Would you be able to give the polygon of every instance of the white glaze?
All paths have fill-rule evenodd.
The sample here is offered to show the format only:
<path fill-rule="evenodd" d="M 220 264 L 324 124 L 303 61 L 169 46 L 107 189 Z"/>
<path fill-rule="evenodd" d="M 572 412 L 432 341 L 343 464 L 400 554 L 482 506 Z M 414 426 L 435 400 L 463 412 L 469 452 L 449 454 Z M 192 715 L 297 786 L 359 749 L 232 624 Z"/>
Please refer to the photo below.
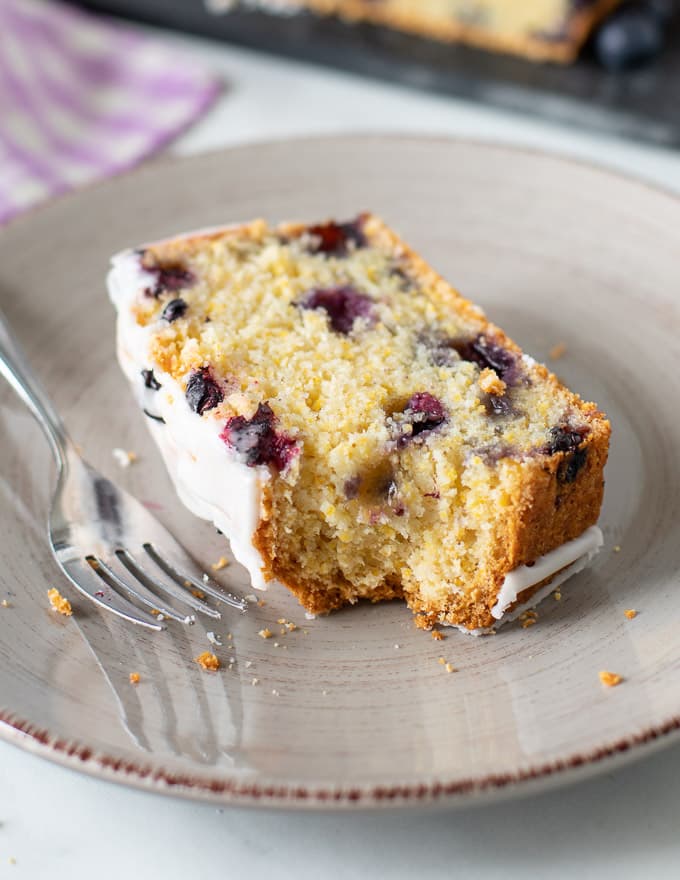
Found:
<path fill-rule="evenodd" d="M 166 424 L 148 418 L 148 426 L 161 452 L 180 499 L 197 516 L 212 521 L 229 540 L 235 557 L 248 571 L 254 588 L 267 589 L 262 572 L 263 561 L 252 542 L 261 518 L 262 489 L 271 477 L 266 467 L 248 467 L 232 453 L 219 437 L 222 424 L 211 418 L 201 417 L 188 407 L 182 388 L 174 379 L 154 366 L 154 374 L 162 387 L 156 391 L 145 388 L 140 371 L 149 368 L 148 346 L 156 325 L 140 326 L 133 317 L 132 306 L 142 290 L 154 283 L 154 276 L 141 267 L 138 251 L 128 250 L 114 256 L 108 278 L 109 295 L 118 311 L 118 356 L 120 364 L 142 408 L 151 414 L 163 418 Z M 565 580 L 587 565 L 602 544 L 602 532 L 594 526 L 575 539 L 538 559 L 533 566 L 522 566 L 506 575 L 491 613 L 500 623 L 514 619 L 527 608 L 535 605 Z M 504 613 L 521 591 L 557 572 L 552 581 L 510 614 Z M 457 627 L 466 633 L 478 635 L 490 632 L 493 628 L 473 630 Z"/>
<path fill-rule="evenodd" d="M 165 420 L 165 424 L 148 418 L 148 426 L 159 448 L 180 499 L 195 515 L 213 522 L 229 539 L 234 556 L 248 571 L 254 588 L 266 589 L 261 557 L 251 541 L 261 518 L 262 488 L 271 479 L 267 467 L 249 467 L 240 462 L 219 437 L 222 425 L 214 419 L 194 413 L 186 403 L 183 390 L 171 376 L 154 366 L 154 375 L 162 387 L 156 391 L 145 388 L 140 371 L 150 367 L 148 355 L 150 337 L 156 328 L 153 324 L 143 327 L 136 322 L 131 307 L 141 290 L 153 283 L 154 277 L 141 267 L 138 253 L 126 251 L 113 258 L 108 280 L 109 294 L 118 311 L 117 349 L 119 362 L 142 408 Z"/>
<path fill-rule="evenodd" d="M 592 526 L 577 538 L 566 543 L 540 558 L 531 566 L 520 566 L 506 575 L 498 594 L 496 604 L 490 612 L 495 619 L 501 619 L 505 611 L 523 590 L 543 580 L 556 572 L 565 573 L 560 570 L 577 562 L 582 562 L 581 568 L 585 566 L 601 547 L 603 542 L 602 531 L 596 526 Z M 552 589 L 567 578 L 561 578 L 558 582 L 558 574 L 550 584 Z"/>

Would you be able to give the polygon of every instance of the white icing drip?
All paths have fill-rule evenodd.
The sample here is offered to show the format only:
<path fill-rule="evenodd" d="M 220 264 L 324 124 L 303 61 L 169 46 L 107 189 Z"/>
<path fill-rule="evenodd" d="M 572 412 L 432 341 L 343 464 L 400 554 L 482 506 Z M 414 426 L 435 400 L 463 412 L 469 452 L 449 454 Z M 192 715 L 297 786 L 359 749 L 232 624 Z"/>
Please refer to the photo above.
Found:
<path fill-rule="evenodd" d="M 219 437 L 222 426 L 217 420 L 194 413 L 186 403 L 182 388 L 170 375 L 154 367 L 154 375 L 162 387 L 155 391 L 144 386 L 140 371 L 149 367 L 149 341 L 155 325 L 143 327 L 136 322 L 131 308 L 140 291 L 151 284 L 154 278 L 140 266 L 139 255 L 133 251 L 126 251 L 114 257 L 108 279 L 110 297 L 118 311 L 118 359 L 140 404 L 150 414 L 165 419 L 165 424 L 149 418 L 148 426 L 160 450 L 180 499 L 195 515 L 211 521 L 229 538 L 234 557 L 246 567 L 254 588 L 267 589 L 262 570 L 263 560 L 251 541 L 261 519 L 262 487 L 271 479 L 267 467 L 249 467 L 238 460 Z"/>
<path fill-rule="evenodd" d="M 582 567 L 597 553 L 603 542 L 602 531 L 596 526 L 592 526 L 581 535 L 541 557 L 531 566 L 520 566 L 506 575 L 497 597 L 497 602 L 491 610 L 492 616 L 496 619 L 501 619 L 508 608 L 522 591 L 581 559 L 585 560 Z M 556 585 L 557 577 L 553 579 L 553 585 Z"/>

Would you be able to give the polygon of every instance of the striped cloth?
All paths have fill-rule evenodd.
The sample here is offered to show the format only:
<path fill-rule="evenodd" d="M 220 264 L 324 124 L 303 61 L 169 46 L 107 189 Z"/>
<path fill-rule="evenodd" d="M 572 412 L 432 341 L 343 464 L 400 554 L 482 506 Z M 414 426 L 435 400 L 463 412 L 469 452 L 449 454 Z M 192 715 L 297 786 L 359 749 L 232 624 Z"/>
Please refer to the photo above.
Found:
<path fill-rule="evenodd" d="M 43 199 L 130 167 L 158 149 L 185 128 L 211 103 L 220 88 L 216 79 L 176 51 L 141 34 L 59 3 L 42 0 L 0 0 L 0 223 Z"/>

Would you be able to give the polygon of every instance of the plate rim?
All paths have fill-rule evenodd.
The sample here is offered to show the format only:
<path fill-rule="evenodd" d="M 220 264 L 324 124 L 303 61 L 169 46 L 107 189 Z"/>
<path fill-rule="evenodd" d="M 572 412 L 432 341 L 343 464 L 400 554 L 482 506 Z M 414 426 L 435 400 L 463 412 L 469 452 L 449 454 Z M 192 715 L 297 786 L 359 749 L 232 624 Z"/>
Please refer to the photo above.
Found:
<path fill-rule="evenodd" d="M 332 780 L 295 785 L 260 776 L 258 781 L 241 781 L 228 773 L 182 774 L 163 768 L 161 759 L 144 766 L 127 758 L 96 751 L 76 739 L 65 740 L 0 706 L 0 740 L 61 766 L 136 789 L 186 799 L 240 807 L 338 811 L 426 807 L 454 808 L 481 805 L 558 788 L 637 761 L 680 741 L 680 714 L 601 746 L 584 755 L 578 753 L 511 773 L 492 774 L 479 778 L 425 779 L 421 782 L 400 784 L 367 782 L 347 788 Z M 101 188 L 115 186 L 119 180 L 169 167 L 179 167 L 214 156 L 296 145 L 366 141 L 407 142 L 415 144 L 445 144 L 547 159 L 557 165 L 566 163 L 610 179 L 612 183 L 632 185 L 654 196 L 661 196 L 680 209 L 680 193 L 655 181 L 605 165 L 594 160 L 532 145 L 507 143 L 498 140 L 433 133 L 351 131 L 251 140 L 182 155 L 162 154 L 107 178 L 95 180 L 34 205 L 0 227 L 0 246 L 6 234 L 30 223 L 37 213 Z"/>

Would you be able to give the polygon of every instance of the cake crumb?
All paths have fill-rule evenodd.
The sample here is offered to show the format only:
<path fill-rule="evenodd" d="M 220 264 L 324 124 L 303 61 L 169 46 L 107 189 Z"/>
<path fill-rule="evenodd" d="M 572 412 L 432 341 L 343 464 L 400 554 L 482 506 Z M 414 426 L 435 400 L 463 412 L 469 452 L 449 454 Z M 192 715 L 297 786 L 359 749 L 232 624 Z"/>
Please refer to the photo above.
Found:
<path fill-rule="evenodd" d="M 494 396 L 502 396 L 506 390 L 506 384 L 492 368 L 486 368 L 481 371 L 478 382 L 481 390 L 485 393 Z"/>
<path fill-rule="evenodd" d="M 638 612 L 634 609 L 628 609 L 624 611 L 625 616 L 629 619 L 633 619 L 637 616 Z"/>
<path fill-rule="evenodd" d="M 121 468 L 126 468 L 128 467 L 137 460 L 137 454 L 132 451 L 127 451 L 121 448 L 113 448 L 112 453 L 113 457 Z"/>
<path fill-rule="evenodd" d="M 613 548 L 613 552 L 619 553 L 621 550 L 621 546 L 619 545 L 615 545 Z"/>
<path fill-rule="evenodd" d="M 229 561 L 226 557 L 222 556 L 216 562 L 211 565 L 212 570 L 218 571 L 223 569 L 229 565 Z"/>
<path fill-rule="evenodd" d="M 397 650 L 400 648 L 400 645 L 396 643 L 394 645 L 394 649 Z"/>
<path fill-rule="evenodd" d="M 290 632 L 296 631 L 298 628 L 296 624 L 290 621 L 287 621 L 285 625 L 286 629 Z"/>
<path fill-rule="evenodd" d="M 273 644 L 273 647 L 276 648 L 280 647 L 280 643 L 277 641 L 276 640 Z"/>
<path fill-rule="evenodd" d="M 455 671 L 456 671 L 452 664 L 450 663 L 446 663 L 445 665 L 445 669 L 447 673 L 451 673 Z"/>
<path fill-rule="evenodd" d="M 553 594 L 554 599 L 557 601 L 561 601 L 562 597 L 561 591 L 560 590 L 556 590 Z"/>
<path fill-rule="evenodd" d="M 135 685 L 139 683 L 141 678 L 139 673 L 137 672 L 131 672 L 129 675 L 129 680 L 131 684 Z"/>
<path fill-rule="evenodd" d="M 286 623 L 286 619 L 284 618 L 278 618 L 276 622 L 281 625 L 282 625 Z"/>
<path fill-rule="evenodd" d="M 4 600 L 0 601 L 0 605 L 4 608 L 8 608 L 12 607 L 10 602 L 6 599 L 2 599 Z"/>
<path fill-rule="evenodd" d="M 528 628 L 536 624 L 538 620 L 538 615 L 536 611 L 532 609 L 529 609 L 521 614 L 519 618 L 522 628 Z"/>
<path fill-rule="evenodd" d="M 414 616 L 414 624 L 416 628 L 428 631 L 432 630 L 432 624 L 427 616 L 422 614 L 418 614 Z"/>
<path fill-rule="evenodd" d="M 254 661 L 248 660 L 246 660 L 244 664 L 245 669 L 246 668 L 250 668 L 252 666 L 253 662 Z"/>
<path fill-rule="evenodd" d="M 551 348 L 549 352 L 549 356 L 551 360 L 558 360 L 562 358 L 567 352 L 567 345 L 563 342 L 559 342 Z"/>
<path fill-rule="evenodd" d="M 222 646 L 222 642 L 219 636 L 212 631 L 207 631 L 206 636 L 209 642 L 213 645 L 218 646 Z"/>
<path fill-rule="evenodd" d="M 623 680 L 622 676 L 616 673 L 608 671 L 599 671 L 599 677 L 602 684 L 607 687 L 613 687 L 619 685 Z"/>
<path fill-rule="evenodd" d="M 206 597 L 205 593 L 199 589 L 198 588 L 194 588 L 191 590 L 191 594 L 196 598 L 201 599 L 205 599 Z"/>
<path fill-rule="evenodd" d="M 277 697 L 280 696 L 280 692 L 276 689 L 272 689 L 271 694 Z"/>
<path fill-rule="evenodd" d="M 259 683 L 259 679 L 255 677 L 251 680 L 251 686 L 257 686 Z"/>
<path fill-rule="evenodd" d="M 50 604 L 53 610 L 65 616 L 72 616 L 72 606 L 68 599 L 62 596 L 56 588 L 51 588 L 47 593 Z"/>
<path fill-rule="evenodd" d="M 195 658 L 195 660 L 204 670 L 215 672 L 220 668 L 220 662 L 216 655 L 210 652 L 206 651 Z"/>
<path fill-rule="evenodd" d="M 442 656 L 441 655 L 438 659 L 438 663 L 441 665 L 445 665 L 446 661 L 444 657 Z"/>
<path fill-rule="evenodd" d="M 262 599 L 259 599 L 257 602 L 258 607 L 263 607 L 266 605 L 266 601 Z"/>
<path fill-rule="evenodd" d="M 262 628 L 258 633 L 259 636 L 264 639 L 268 639 L 272 637 L 273 633 L 267 628 Z"/>
<path fill-rule="evenodd" d="M 440 641 L 444 639 L 445 638 L 444 634 L 441 631 L 434 629 L 431 632 L 431 637 L 435 640 Z"/>

